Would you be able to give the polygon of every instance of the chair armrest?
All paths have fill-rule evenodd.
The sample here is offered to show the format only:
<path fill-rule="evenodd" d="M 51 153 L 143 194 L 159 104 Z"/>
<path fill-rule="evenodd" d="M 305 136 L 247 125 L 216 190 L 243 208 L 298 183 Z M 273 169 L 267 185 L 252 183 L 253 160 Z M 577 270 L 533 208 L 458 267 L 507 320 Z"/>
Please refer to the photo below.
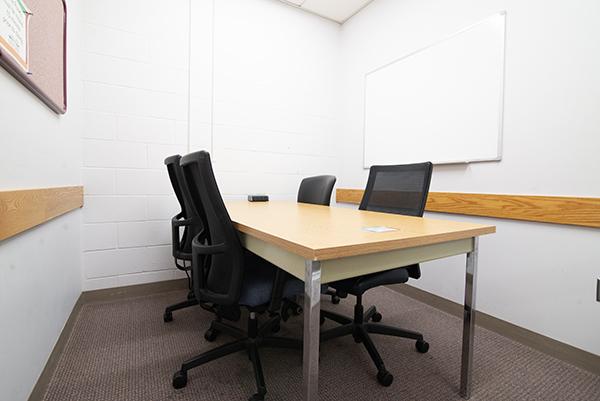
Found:
<path fill-rule="evenodd" d="M 227 246 L 223 243 L 212 245 L 206 245 L 201 243 L 199 238 L 202 234 L 202 232 L 194 237 L 192 244 L 192 256 L 194 257 L 197 255 L 212 255 L 225 253 Z"/>
<path fill-rule="evenodd" d="M 189 218 L 182 219 L 182 213 L 179 213 L 171 219 L 171 223 L 173 228 L 176 227 L 189 226 L 197 219 Z"/>
<path fill-rule="evenodd" d="M 192 254 L 189 252 L 184 252 L 182 249 L 182 245 L 180 235 L 180 227 L 188 227 L 194 224 L 198 223 L 199 218 L 188 218 L 182 219 L 183 213 L 180 213 L 171 219 L 172 235 L 172 251 L 174 259 L 188 260 L 188 261 L 192 259 Z M 203 229 L 200 233 L 204 233 Z"/>
<path fill-rule="evenodd" d="M 172 235 L 172 254 L 175 259 L 191 260 L 192 256 L 191 253 L 183 252 L 181 248 L 180 227 L 184 227 L 188 226 L 192 224 L 192 218 L 185 219 L 181 219 L 183 213 L 180 213 L 171 219 Z"/>
<path fill-rule="evenodd" d="M 206 245 L 201 243 L 200 240 L 203 233 L 200 233 L 194 237 L 192 241 L 192 274 L 194 286 L 194 291 L 197 297 L 201 290 L 205 288 L 210 261 L 210 255 L 222 254 L 226 252 L 227 248 L 224 243 L 212 245 Z"/>

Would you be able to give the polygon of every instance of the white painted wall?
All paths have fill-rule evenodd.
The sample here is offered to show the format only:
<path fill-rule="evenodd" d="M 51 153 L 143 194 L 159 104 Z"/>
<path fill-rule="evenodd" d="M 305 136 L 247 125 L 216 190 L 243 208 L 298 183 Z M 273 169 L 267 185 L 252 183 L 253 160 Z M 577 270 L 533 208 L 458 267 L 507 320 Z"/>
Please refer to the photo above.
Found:
<path fill-rule="evenodd" d="M 293 198 L 303 177 L 319 174 L 335 174 L 338 169 L 337 133 L 338 129 L 337 74 L 339 70 L 339 25 L 316 16 L 303 13 L 274 1 L 260 0 L 221 0 L 192 3 L 190 144 L 192 150 L 204 149 L 211 150 L 216 173 L 221 191 L 226 197 L 242 197 L 250 193 L 267 193 L 273 198 Z"/>
<path fill-rule="evenodd" d="M 362 168 L 363 152 L 363 83 L 364 73 L 406 53 L 419 48 L 501 10 L 507 10 L 506 80 L 503 160 L 499 162 L 435 167 L 431 190 L 438 191 L 585 196 L 600 197 L 600 183 L 597 176 L 600 169 L 600 113 L 600 74 L 600 28 L 595 18 L 600 12 L 600 3 L 594 0 L 563 1 L 463 0 L 448 2 L 436 0 L 376 0 L 342 27 L 342 54 L 344 79 L 342 99 L 345 103 L 342 149 L 343 174 L 339 183 L 340 187 L 363 188 L 369 172 Z M 430 214 L 435 217 L 495 224 L 499 233 L 481 239 L 478 290 L 478 308 L 489 314 L 596 354 L 600 354 L 600 304 L 594 301 L 595 279 L 600 273 L 600 231 L 554 225 Z M 457 302 L 462 302 L 464 266 L 464 258 L 453 258 L 424 265 L 422 278 L 413 285 Z"/>
<path fill-rule="evenodd" d="M 83 288 L 87 290 L 171 279 L 181 277 L 172 261 L 170 245 L 170 219 L 178 210 L 163 162 L 166 156 L 187 151 L 189 36 L 189 1 L 129 0 L 90 0 L 83 3 L 83 75 L 84 116 L 82 176 L 85 189 L 85 205 L 83 213 Z"/>
<path fill-rule="evenodd" d="M 336 131 L 336 76 L 339 51 L 339 25 L 270 0 L 176 1 L 166 8 L 164 2 L 156 0 L 92 0 L 84 3 L 83 39 L 85 46 L 83 80 L 85 119 L 83 135 L 83 180 L 86 192 L 83 220 L 83 259 L 84 289 L 88 290 L 164 280 L 181 277 L 170 256 L 170 218 L 179 210 L 162 161 L 169 155 L 187 153 L 189 140 L 191 150 L 205 149 L 211 151 L 220 188 L 225 197 L 239 197 L 251 193 L 268 193 L 274 198 L 294 197 L 301 178 L 308 175 L 336 172 L 338 166 L 334 139 Z M 188 106 L 190 134 L 188 139 Z"/>
<path fill-rule="evenodd" d="M 27 399 L 47 360 L 81 291 L 80 249 L 81 211 L 74 211 L 0 243 L 0 310 L 2 314 L 0 333 L 0 400 L 22 401 Z M 81 14 L 78 2 L 68 1 L 70 34 L 68 42 L 69 65 L 69 112 L 62 116 L 56 115 L 4 70 L 0 67 L 0 190 L 73 185 L 80 185 L 81 86 L 79 82 L 79 23 Z"/>
<path fill-rule="evenodd" d="M 26 400 L 81 290 L 97 289 L 180 277 L 170 258 L 168 219 L 178 210 L 161 161 L 168 155 L 200 149 L 211 149 L 221 190 L 229 199 L 256 192 L 267 192 L 274 198 L 293 198 L 302 176 L 325 173 L 337 174 L 343 187 L 363 187 L 368 173 L 362 169 L 362 75 L 370 69 L 502 9 L 508 10 L 507 61 L 504 149 L 503 162 L 436 167 L 431 190 L 444 191 L 600 196 L 598 150 L 600 63 L 597 25 L 592 17 L 600 11 L 596 1 L 581 0 L 575 2 L 499 0 L 444 2 L 434 0 L 376 1 L 342 27 L 269 0 L 192 1 L 178 0 L 167 9 L 159 0 L 94 0 L 70 4 L 69 81 L 70 111 L 58 118 L 4 71 L 0 69 L 0 117 L 2 121 L 0 171 L 0 188 L 56 186 L 83 183 L 86 188 L 85 211 L 72 213 L 0 244 L 0 308 L 6 323 L 0 331 L 0 399 Z M 594 277 L 600 276 L 598 230 L 551 225 L 431 214 L 436 217 L 497 224 L 498 234 L 481 239 L 478 307 L 481 311 L 600 355 L 598 304 L 594 302 Z M 458 257 L 425 265 L 423 278 L 413 285 L 461 303 L 464 260 Z"/>
<path fill-rule="evenodd" d="M 127 0 L 115 8 L 97 0 L 85 3 L 84 39 L 87 50 L 84 73 L 85 114 L 83 176 L 87 191 L 84 218 L 84 288 L 91 289 L 176 278 L 169 255 L 168 220 L 177 208 L 161 163 L 164 156 L 189 150 L 210 149 L 221 190 L 228 199 L 263 192 L 274 198 L 292 198 L 302 177 L 322 173 L 337 174 L 343 187 L 363 187 L 368 173 L 362 169 L 362 131 L 363 73 L 503 9 L 508 11 L 504 157 L 503 162 L 436 167 L 431 189 L 443 191 L 599 196 L 600 187 L 591 180 L 600 163 L 596 155 L 600 145 L 595 134 L 599 126 L 597 90 L 599 86 L 596 29 L 592 17 L 599 7 L 592 0 L 573 2 L 460 1 L 456 2 L 378 0 L 342 26 L 268 0 L 231 0 L 192 2 L 188 15 L 186 1 L 166 12 L 158 1 Z M 593 301 L 594 276 L 598 276 L 598 251 L 588 244 L 598 239 L 597 231 L 551 225 L 489 220 L 498 226 L 498 234 L 482 240 L 479 307 L 489 314 L 598 354 L 600 345 L 592 334 L 598 331 L 597 306 Z M 462 259 L 432 263 L 443 268 L 426 267 L 424 278 L 414 284 L 458 302 L 462 295 Z M 171 36 L 157 38 L 156 23 L 167 26 Z M 165 50 L 171 42 L 168 59 L 155 59 L 156 49 Z"/>

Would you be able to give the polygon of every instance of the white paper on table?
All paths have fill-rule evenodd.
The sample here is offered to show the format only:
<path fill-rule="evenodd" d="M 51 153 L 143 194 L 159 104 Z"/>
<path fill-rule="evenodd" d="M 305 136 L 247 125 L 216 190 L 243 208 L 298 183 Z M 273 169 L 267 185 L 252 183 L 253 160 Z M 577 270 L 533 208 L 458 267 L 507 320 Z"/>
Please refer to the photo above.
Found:
<path fill-rule="evenodd" d="M 397 231 L 397 229 L 389 227 L 383 226 L 374 226 L 372 227 L 363 227 L 363 230 L 376 233 L 381 233 Z"/>

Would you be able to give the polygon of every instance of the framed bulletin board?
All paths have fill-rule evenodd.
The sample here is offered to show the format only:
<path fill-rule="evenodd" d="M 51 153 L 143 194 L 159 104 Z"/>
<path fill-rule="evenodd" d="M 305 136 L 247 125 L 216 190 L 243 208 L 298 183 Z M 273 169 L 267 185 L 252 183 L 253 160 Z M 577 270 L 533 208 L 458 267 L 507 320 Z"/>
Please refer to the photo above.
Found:
<path fill-rule="evenodd" d="M 66 28 L 67 8 L 64 0 L 0 0 L 0 65 L 37 96 L 53 111 L 63 115 L 67 111 L 66 46 Z"/>

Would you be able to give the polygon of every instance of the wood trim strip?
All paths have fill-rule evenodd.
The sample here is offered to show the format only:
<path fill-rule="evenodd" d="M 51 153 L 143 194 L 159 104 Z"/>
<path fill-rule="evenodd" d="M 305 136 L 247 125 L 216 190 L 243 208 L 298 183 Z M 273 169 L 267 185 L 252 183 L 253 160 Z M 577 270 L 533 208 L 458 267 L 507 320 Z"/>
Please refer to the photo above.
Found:
<path fill-rule="evenodd" d="M 354 189 L 336 188 L 336 202 L 341 203 L 357 204 L 358 205 L 360 204 L 365 190 L 358 189 Z"/>
<path fill-rule="evenodd" d="M 63 187 L 5 191 L 0 191 L 0 241 L 4 240 L 73 210 L 83 206 L 83 186 L 71 186 L 69 187 Z"/>
<path fill-rule="evenodd" d="M 527 221 L 600 228 L 600 198 L 512 195 L 440 192 L 430 192 L 425 211 L 443 213 L 469 215 L 505 219 L 522 220 Z M 342 203 L 360 204 L 364 190 L 338 188 L 336 192 L 336 201 Z"/>

